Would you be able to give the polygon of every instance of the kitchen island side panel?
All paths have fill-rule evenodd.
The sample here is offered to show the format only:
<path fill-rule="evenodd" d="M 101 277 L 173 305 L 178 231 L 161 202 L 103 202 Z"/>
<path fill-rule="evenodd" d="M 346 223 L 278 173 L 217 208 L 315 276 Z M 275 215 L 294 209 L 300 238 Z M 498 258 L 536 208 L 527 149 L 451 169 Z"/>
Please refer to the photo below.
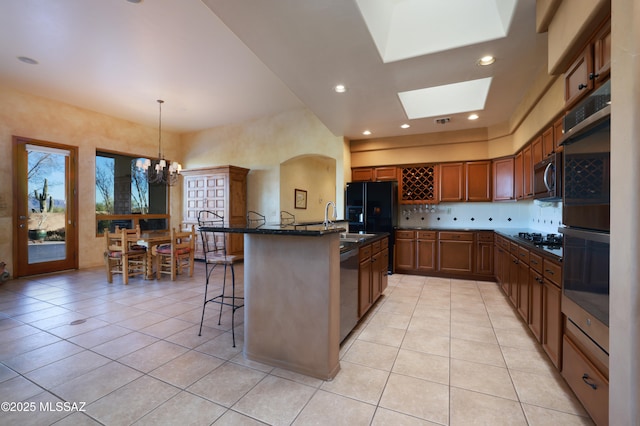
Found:
<path fill-rule="evenodd" d="M 326 380 L 334 377 L 339 370 L 340 275 L 339 235 L 335 233 L 319 236 L 245 234 L 245 279 L 245 331 L 244 356 L 249 359 Z"/>

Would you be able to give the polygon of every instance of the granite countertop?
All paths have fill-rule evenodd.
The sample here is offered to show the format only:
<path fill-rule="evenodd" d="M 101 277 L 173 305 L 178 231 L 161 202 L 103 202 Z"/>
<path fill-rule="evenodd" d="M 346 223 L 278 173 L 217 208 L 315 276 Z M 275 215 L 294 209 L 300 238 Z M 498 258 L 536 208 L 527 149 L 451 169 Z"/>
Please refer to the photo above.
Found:
<path fill-rule="evenodd" d="M 342 233 L 347 232 L 345 228 L 337 226 L 330 226 L 326 228 L 323 224 L 314 224 L 289 224 L 285 225 L 277 224 L 266 224 L 253 226 L 235 227 L 200 226 L 199 230 L 207 232 L 239 233 L 252 234 L 302 236 L 320 236 L 338 233 Z"/>
<path fill-rule="evenodd" d="M 462 228 L 440 227 L 397 227 L 396 230 L 421 230 L 444 231 L 465 231 L 469 232 L 488 231 L 493 231 L 510 240 L 535 251 L 548 255 L 558 261 L 562 261 L 563 252 L 563 248 L 552 248 L 539 245 L 527 240 L 518 237 L 519 232 L 532 233 L 539 233 L 542 231 L 525 228 Z"/>

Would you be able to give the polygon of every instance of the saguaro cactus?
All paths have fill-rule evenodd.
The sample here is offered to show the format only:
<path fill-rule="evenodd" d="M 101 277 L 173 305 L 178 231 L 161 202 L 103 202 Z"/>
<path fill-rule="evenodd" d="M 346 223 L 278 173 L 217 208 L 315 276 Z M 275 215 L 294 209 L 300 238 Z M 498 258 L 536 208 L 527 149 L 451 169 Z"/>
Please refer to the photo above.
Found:
<path fill-rule="evenodd" d="M 34 190 L 34 195 L 35 199 L 39 201 L 39 209 L 40 213 L 51 212 L 53 208 L 53 201 L 52 196 L 49 195 L 48 190 L 48 183 L 46 177 L 44 180 L 43 190 L 41 194 L 39 194 L 38 190 Z"/>

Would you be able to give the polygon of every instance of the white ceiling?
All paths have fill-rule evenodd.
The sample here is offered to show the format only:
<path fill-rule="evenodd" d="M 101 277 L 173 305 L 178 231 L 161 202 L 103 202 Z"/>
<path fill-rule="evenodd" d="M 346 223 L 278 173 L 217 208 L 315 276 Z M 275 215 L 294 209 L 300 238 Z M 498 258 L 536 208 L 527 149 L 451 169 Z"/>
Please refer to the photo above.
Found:
<path fill-rule="evenodd" d="M 363 0 L 142 0 L 138 5 L 125 0 L 1 0 L 0 5 L 0 84 L 127 120 L 156 127 L 159 113 L 156 99 L 163 99 L 163 129 L 181 132 L 192 131 L 249 120 L 305 105 L 336 135 L 363 140 L 362 131 L 370 128 L 373 137 L 433 132 L 496 125 L 506 121 L 538 73 L 546 69 L 546 34 L 535 33 L 535 0 L 518 0 L 505 37 L 384 63 L 358 6 Z M 397 93 L 491 77 L 492 81 L 480 118 L 473 122 L 466 120 L 466 113 L 446 114 L 452 119 L 447 125 L 434 124 L 434 117 L 408 119 Z M 472 4 L 480 0 L 455 0 L 457 13 L 466 20 L 478 14 L 460 2 Z M 490 53 L 498 60 L 489 68 L 476 65 L 477 59 Z M 395 5 L 435 0 L 369 0 Z M 37 66 L 18 61 L 20 55 L 38 60 Z M 341 95 L 331 89 L 340 82 L 348 89 Z M 451 39 L 442 30 L 430 37 Z M 504 5 L 515 0 L 482 0 Z M 402 123 L 410 123 L 410 129 L 400 129 Z M 436 0 L 437 5 L 454 3 Z"/>

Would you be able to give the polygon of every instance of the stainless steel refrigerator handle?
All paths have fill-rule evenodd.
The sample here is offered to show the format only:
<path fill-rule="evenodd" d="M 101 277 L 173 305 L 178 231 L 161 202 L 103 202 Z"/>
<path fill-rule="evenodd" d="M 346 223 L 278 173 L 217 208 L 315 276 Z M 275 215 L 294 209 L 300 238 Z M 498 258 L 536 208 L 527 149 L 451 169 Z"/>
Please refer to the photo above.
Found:
<path fill-rule="evenodd" d="M 554 189 L 549 185 L 548 180 L 549 171 L 553 166 L 554 168 L 553 163 L 549 163 L 546 167 L 544 172 L 543 175 L 543 180 L 544 184 L 547 189 L 547 191 L 551 191 Z M 554 181 L 554 185 L 555 187 L 555 183 Z"/>
<path fill-rule="evenodd" d="M 610 234 L 601 232 L 593 231 L 572 228 L 560 227 L 557 231 L 567 236 L 581 238 L 586 240 L 609 244 L 610 242 Z"/>

